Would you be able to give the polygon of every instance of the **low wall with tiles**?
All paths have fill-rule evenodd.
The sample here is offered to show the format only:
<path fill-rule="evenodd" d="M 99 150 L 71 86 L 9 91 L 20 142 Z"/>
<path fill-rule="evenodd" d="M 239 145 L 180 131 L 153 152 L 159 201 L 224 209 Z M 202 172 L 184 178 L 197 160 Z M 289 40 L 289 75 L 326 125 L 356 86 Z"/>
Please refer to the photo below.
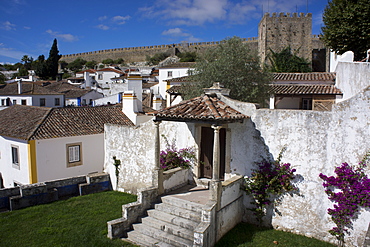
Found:
<path fill-rule="evenodd" d="M 104 173 L 96 173 L 83 176 L 81 176 L 58 180 L 50 181 L 10 188 L 0 189 L 0 211 L 10 211 L 28 207 L 31 206 L 48 203 L 69 198 L 74 196 L 85 195 L 99 192 L 112 190 L 112 187 L 109 175 Z"/>

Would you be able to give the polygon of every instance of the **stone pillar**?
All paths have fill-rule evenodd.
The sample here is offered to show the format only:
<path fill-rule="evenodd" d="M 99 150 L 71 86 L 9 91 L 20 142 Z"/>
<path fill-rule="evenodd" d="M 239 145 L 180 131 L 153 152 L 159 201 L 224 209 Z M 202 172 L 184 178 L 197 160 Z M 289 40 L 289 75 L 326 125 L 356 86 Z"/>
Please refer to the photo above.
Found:
<path fill-rule="evenodd" d="M 220 169 L 220 152 L 219 137 L 219 133 L 222 126 L 215 125 L 211 125 L 214 130 L 214 136 L 213 157 L 213 171 L 211 183 L 211 200 L 215 201 L 217 204 L 217 210 L 221 209 L 220 208 L 220 205 L 222 188 L 222 184 L 221 184 L 219 171 Z"/>
<path fill-rule="evenodd" d="M 154 121 L 155 127 L 156 125 L 155 136 L 155 169 L 153 181 L 153 185 L 158 188 L 158 195 L 160 195 L 164 193 L 163 180 L 163 169 L 161 168 L 160 161 L 160 133 L 159 128 L 161 121 Z"/>

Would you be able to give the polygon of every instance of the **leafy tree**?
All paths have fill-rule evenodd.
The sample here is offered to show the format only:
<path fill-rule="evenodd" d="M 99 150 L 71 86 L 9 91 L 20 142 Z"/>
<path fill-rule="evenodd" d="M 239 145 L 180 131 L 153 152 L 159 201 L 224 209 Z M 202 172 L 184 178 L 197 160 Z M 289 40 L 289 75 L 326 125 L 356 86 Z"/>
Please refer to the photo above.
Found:
<path fill-rule="evenodd" d="M 76 72 L 82 69 L 83 67 L 87 62 L 87 61 L 81 58 L 78 58 L 76 59 L 72 62 L 67 65 L 67 68 L 73 71 L 74 72 Z"/>
<path fill-rule="evenodd" d="M 184 84 L 184 98 L 188 99 L 203 94 L 203 88 L 211 87 L 214 82 L 219 82 L 227 88 L 231 89 L 229 97 L 242 101 L 264 104 L 268 96 L 268 84 L 271 80 L 271 74 L 265 70 L 261 68 L 256 51 L 251 51 L 247 44 L 243 43 L 239 37 L 233 37 L 225 40 L 213 49 L 208 49 L 201 56 L 196 64 L 191 79 L 193 82 L 188 84 Z"/>
<path fill-rule="evenodd" d="M 195 52 L 183 52 L 185 53 L 180 53 L 176 55 L 180 58 L 180 62 L 195 62 L 197 58 L 197 53 Z"/>
<path fill-rule="evenodd" d="M 310 64 L 306 59 L 299 57 L 292 53 L 290 46 L 287 47 L 280 52 L 275 52 L 270 49 L 270 53 L 269 58 L 271 64 L 272 65 L 268 67 L 271 72 L 280 72 L 278 73 L 287 72 L 311 72 L 311 69 Z"/>
<path fill-rule="evenodd" d="M 5 84 L 6 79 L 7 80 L 6 76 L 2 73 L 0 71 L 0 84 Z"/>
<path fill-rule="evenodd" d="M 113 60 L 109 58 L 110 59 L 105 59 L 101 62 L 106 65 L 108 64 L 112 64 L 115 62 Z"/>
<path fill-rule="evenodd" d="M 123 64 L 124 63 L 124 59 L 120 58 L 116 60 L 114 60 L 114 64 Z"/>
<path fill-rule="evenodd" d="M 331 0 L 326 7 L 323 14 L 324 28 L 322 26 L 323 40 L 326 45 L 338 54 L 342 54 L 347 51 L 353 51 L 355 56 L 355 60 L 359 60 L 364 57 L 366 50 L 370 48 L 370 18 L 369 20 L 370 12 L 370 7 L 369 0 Z"/>
<path fill-rule="evenodd" d="M 24 55 L 21 60 L 23 62 L 23 66 L 28 70 L 31 69 L 33 60 L 33 58 L 28 56 L 29 55 Z"/>
<path fill-rule="evenodd" d="M 161 53 L 157 53 L 153 56 L 151 57 L 147 56 L 146 59 L 148 64 L 151 65 L 155 65 L 160 64 L 158 63 L 164 60 L 168 57 L 171 56 L 167 53 L 163 52 Z"/>
<path fill-rule="evenodd" d="M 93 60 L 91 61 L 86 62 L 85 66 L 90 69 L 94 69 L 97 64 L 97 62 Z"/>
<path fill-rule="evenodd" d="M 34 63 L 35 71 L 36 75 L 37 75 L 42 79 L 48 79 L 49 75 L 46 62 L 45 60 L 45 56 L 44 55 L 40 55 L 36 61 Z"/>

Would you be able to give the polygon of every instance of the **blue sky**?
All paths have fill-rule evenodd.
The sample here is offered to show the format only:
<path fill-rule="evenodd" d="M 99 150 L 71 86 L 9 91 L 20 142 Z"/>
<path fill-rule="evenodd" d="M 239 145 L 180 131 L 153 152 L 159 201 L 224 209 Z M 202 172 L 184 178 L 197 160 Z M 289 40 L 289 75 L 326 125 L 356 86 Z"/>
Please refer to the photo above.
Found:
<path fill-rule="evenodd" d="M 58 46 L 60 54 L 69 54 L 107 49 L 179 43 L 186 41 L 190 42 L 219 41 L 228 37 L 237 36 L 245 38 L 252 37 L 257 37 L 258 24 L 264 12 L 308 12 L 313 14 L 313 34 L 320 34 L 322 25 L 322 14 L 328 0 L 143 0 L 139 1 L 117 0 L 91 0 L 87 1 L 77 0 L 65 0 L 61 1 L 51 0 L 0 0 L 0 63 L 18 63 L 25 54 L 35 59 L 42 54 L 47 58 L 54 38 L 58 39 Z"/>

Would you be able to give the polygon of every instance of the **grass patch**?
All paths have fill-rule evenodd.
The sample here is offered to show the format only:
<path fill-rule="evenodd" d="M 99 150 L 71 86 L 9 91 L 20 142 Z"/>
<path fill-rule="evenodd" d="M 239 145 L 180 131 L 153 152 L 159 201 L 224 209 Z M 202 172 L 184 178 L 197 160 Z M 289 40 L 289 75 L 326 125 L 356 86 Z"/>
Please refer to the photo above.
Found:
<path fill-rule="evenodd" d="M 298 247 L 296 246 L 305 247 L 334 247 L 335 245 L 312 238 L 307 237 L 290 233 L 267 228 L 258 227 L 250 224 L 244 223 L 240 223 L 234 228 L 225 235 L 216 245 L 216 247 L 237 247 L 235 246 L 242 247 Z"/>
<path fill-rule="evenodd" d="M 111 240 L 107 238 L 107 221 L 122 217 L 122 204 L 125 204 L 136 201 L 136 196 L 116 191 L 109 191 L 84 196 L 74 197 L 67 200 L 36 206 L 10 212 L 0 213 L 0 246 L 14 247 L 25 246 L 29 247 L 36 246 L 70 247 L 75 246 L 134 246 L 119 239 Z"/>

